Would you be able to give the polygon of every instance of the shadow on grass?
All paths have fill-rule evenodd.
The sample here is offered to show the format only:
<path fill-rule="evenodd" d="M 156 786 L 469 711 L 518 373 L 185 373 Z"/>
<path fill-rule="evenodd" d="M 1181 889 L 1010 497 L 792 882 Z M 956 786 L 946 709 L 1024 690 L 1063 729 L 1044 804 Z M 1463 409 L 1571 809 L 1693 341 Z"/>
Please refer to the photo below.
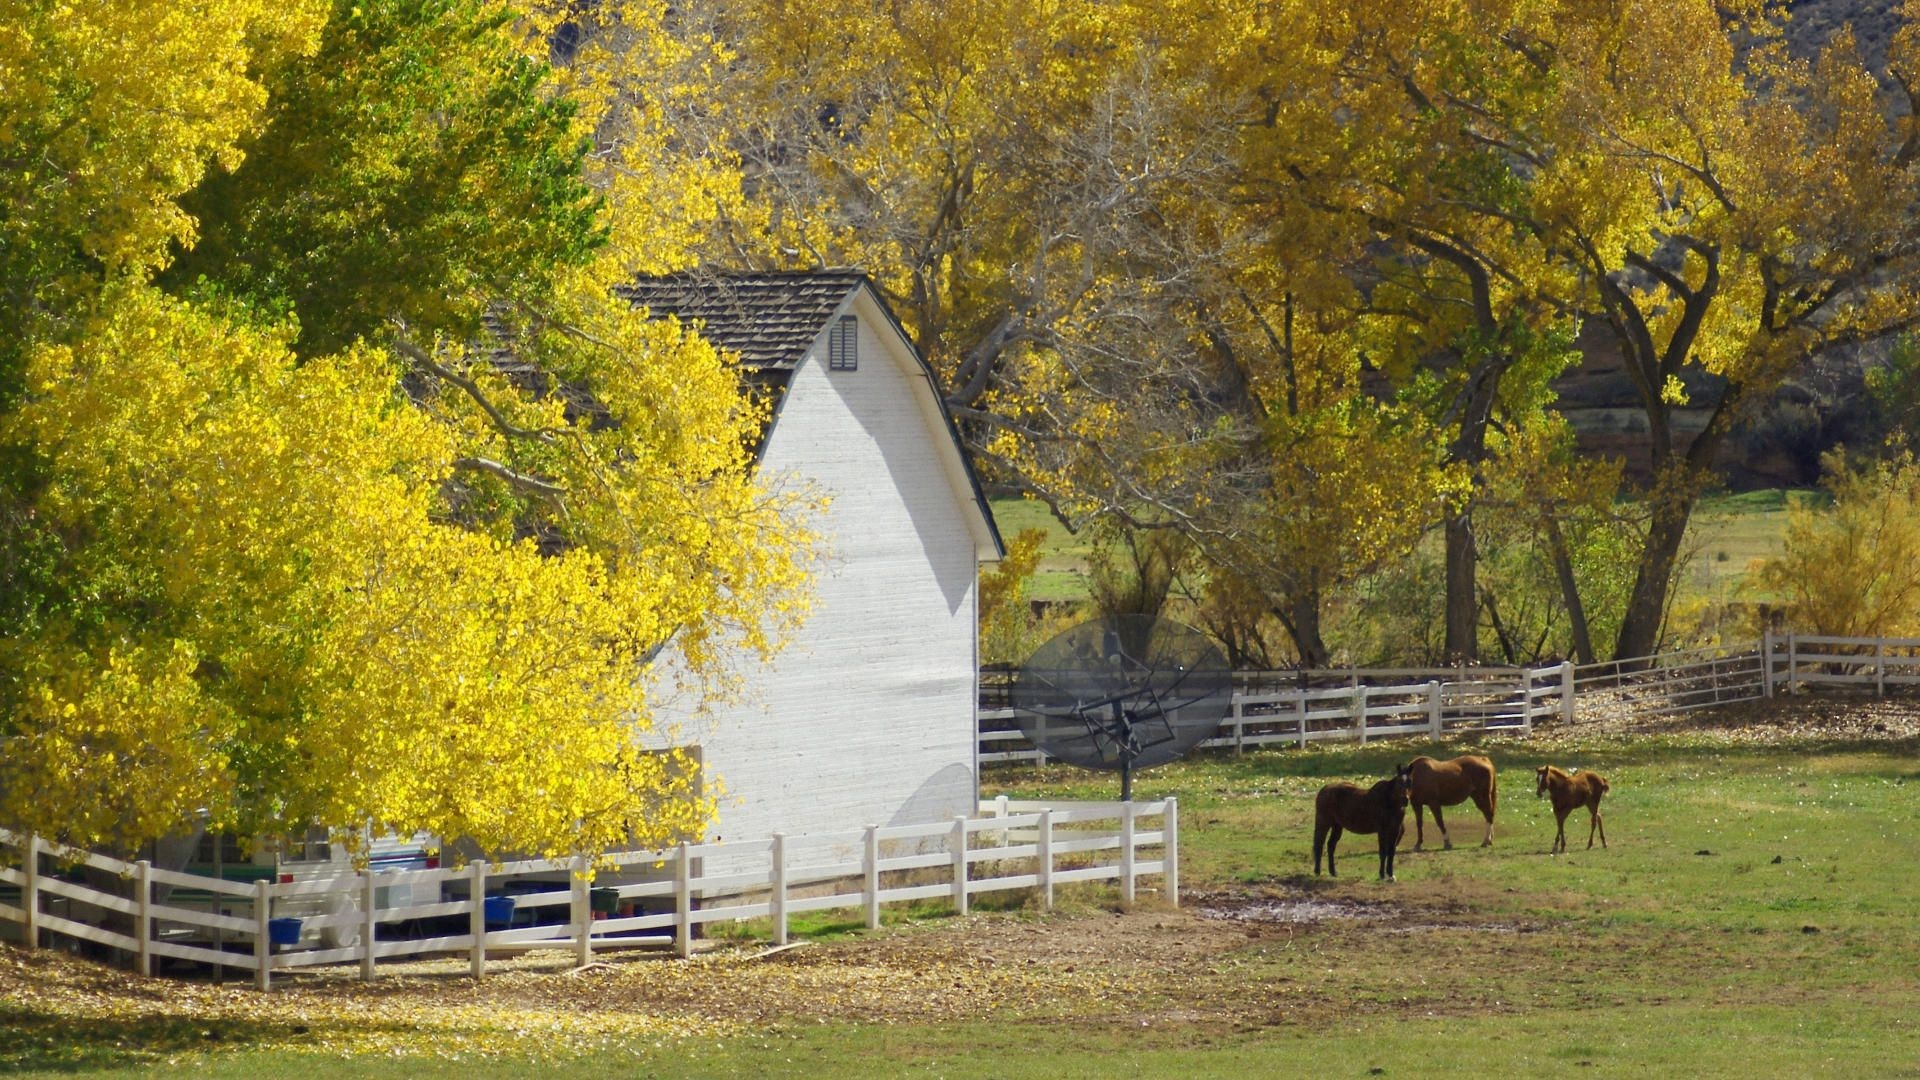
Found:
<path fill-rule="evenodd" d="M 140 1017 L 125 1019 L 84 1018 L 19 1009 L 0 1009 L 0 1075 L 36 1072 L 82 1073 L 160 1064 L 177 1055 L 264 1048 L 297 1048 L 307 1041 L 322 1038 L 307 1025 L 293 1022 L 254 1021 L 234 1018 L 200 1019 L 175 1016 Z"/>

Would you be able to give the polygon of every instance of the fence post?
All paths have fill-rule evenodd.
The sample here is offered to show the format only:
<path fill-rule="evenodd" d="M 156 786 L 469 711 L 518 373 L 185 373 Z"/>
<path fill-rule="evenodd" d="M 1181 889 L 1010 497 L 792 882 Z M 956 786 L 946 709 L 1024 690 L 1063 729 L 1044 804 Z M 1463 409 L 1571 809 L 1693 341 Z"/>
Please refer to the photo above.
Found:
<path fill-rule="evenodd" d="M 1774 689 L 1773 658 L 1773 633 L 1770 626 L 1764 628 L 1761 648 L 1763 693 L 1766 698 L 1772 698 Z"/>
<path fill-rule="evenodd" d="M 879 875 L 879 848 L 878 825 L 866 826 L 863 861 L 864 881 L 863 894 L 866 928 L 877 929 L 881 925 Z"/>
<path fill-rule="evenodd" d="M 773 939 L 775 946 L 788 944 L 787 893 L 787 871 L 785 849 L 785 834 L 775 832 L 772 836 L 770 853 L 772 877 L 772 895 L 770 901 L 770 913 L 773 923 Z"/>
<path fill-rule="evenodd" d="M 1437 740 L 1443 736 L 1443 729 L 1441 683 L 1437 680 L 1431 680 L 1428 684 L 1428 712 L 1431 738 Z"/>
<path fill-rule="evenodd" d="M 1560 674 L 1562 721 L 1570 725 L 1577 721 L 1577 699 L 1575 667 L 1571 660 L 1563 661 Z"/>
<path fill-rule="evenodd" d="M 136 861 L 134 879 L 136 890 L 135 936 L 138 942 L 137 951 L 137 971 L 143 977 L 151 975 L 151 956 L 150 943 L 152 936 L 150 870 L 150 862 L 146 860 Z"/>
<path fill-rule="evenodd" d="M 1308 707 L 1307 692 L 1302 689 L 1296 691 L 1296 708 L 1295 713 L 1298 726 L 1299 739 L 1297 744 L 1304 749 L 1308 743 L 1308 718 L 1307 713 Z"/>
<path fill-rule="evenodd" d="M 1163 834 L 1163 872 L 1168 902 L 1175 907 L 1179 907 L 1178 830 L 1178 817 L 1177 800 L 1171 796 L 1165 799 L 1162 828 Z"/>
<path fill-rule="evenodd" d="M 1875 638 L 1876 697 L 1885 697 L 1885 639 Z"/>
<path fill-rule="evenodd" d="M 22 898 L 24 911 L 23 942 L 25 949 L 32 950 L 38 948 L 39 913 L 39 861 L 40 841 L 37 835 L 29 833 L 25 839 L 24 879 L 22 890 Z"/>
<path fill-rule="evenodd" d="M 270 897 L 270 881 L 261 878 L 255 884 L 253 902 L 255 919 L 254 936 L 255 982 L 258 990 L 265 991 L 270 988 L 271 976 Z"/>
<path fill-rule="evenodd" d="M 690 958 L 692 949 L 691 944 L 692 921 L 691 916 L 691 872 L 688 842 L 682 840 L 678 845 L 674 869 L 675 920 L 674 929 L 676 955 L 683 959 Z"/>
<path fill-rule="evenodd" d="M 583 967 L 591 962 L 591 943 L 592 915 L 590 900 L 587 859 L 584 855 L 575 855 L 572 861 L 570 910 L 571 920 L 577 927 L 575 946 L 577 965 Z"/>
<path fill-rule="evenodd" d="M 954 821 L 953 836 L 950 842 L 953 868 L 953 903 L 957 914 L 964 916 L 969 912 L 967 886 L 968 882 L 966 816 L 956 815 Z"/>
<path fill-rule="evenodd" d="M 377 920 L 377 895 L 374 871 L 370 865 L 363 873 L 362 890 L 362 923 L 360 941 L 362 950 L 361 965 L 361 976 L 364 981 L 373 981 L 376 976 L 376 958 L 375 951 Z"/>
<path fill-rule="evenodd" d="M 469 924 L 472 941 L 470 960 L 470 976 L 477 980 L 483 977 L 486 957 L 485 891 L 486 883 L 486 863 L 484 859 L 475 859 L 469 866 L 469 886 L 471 907 Z"/>
<path fill-rule="evenodd" d="M 1797 677 L 1797 645 L 1795 632 L 1789 631 L 1787 639 L 1788 666 L 1786 683 L 1788 691 L 1792 693 Z"/>
<path fill-rule="evenodd" d="M 1048 807 L 1041 810 L 1037 843 L 1038 881 L 1043 912 L 1050 912 L 1053 904 L 1052 809 Z"/>
<path fill-rule="evenodd" d="M 1120 853 L 1120 873 L 1123 904 L 1130 907 L 1135 901 L 1136 854 L 1135 849 L 1135 804 L 1129 799 L 1121 804 Z"/>
<path fill-rule="evenodd" d="M 1358 683 L 1356 675 L 1356 680 L 1354 693 L 1355 725 L 1358 741 L 1362 746 L 1367 742 L 1367 713 L 1368 687 Z"/>
<path fill-rule="evenodd" d="M 1003 794 L 996 798 L 995 816 L 1000 821 L 999 836 L 999 846 L 1003 848 L 1009 846 L 1009 830 L 1005 823 L 1010 813 L 1010 798 Z"/>
<path fill-rule="evenodd" d="M 1231 714 L 1234 731 L 1234 747 L 1236 756 L 1242 756 L 1244 752 L 1244 724 L 1243 701 L 1240 693 L 1236 692 L 1231 699 Z"/>

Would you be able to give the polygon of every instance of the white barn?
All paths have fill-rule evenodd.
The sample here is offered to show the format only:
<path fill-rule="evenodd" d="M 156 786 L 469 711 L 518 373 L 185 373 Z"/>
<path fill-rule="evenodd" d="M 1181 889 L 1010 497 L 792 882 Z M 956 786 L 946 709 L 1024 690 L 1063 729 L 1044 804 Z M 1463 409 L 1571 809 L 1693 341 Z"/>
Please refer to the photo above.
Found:
<path fill-rule="evenodd" d="M 682 742 L 698 746 L 705 776 L 718 777 L 725 792 L 709 840 L 739 840 L 947 820 L 977 807 L 978 568 L 1004 555 L 995 522 L 931 372 L 867 277 L 856 270 L 643 279 L 628 294 L 655 317 L 673 316 L 695 325 L 714 345 L 739 354 L 746 378 L 775 397 L 774 416 L 759 449 L 758 467 L 768 479 L 805 482 L 831 500 L 814 525 L 825 542 L 815 569 L 813 609 L 803 626 L 771 666 L 743 659 L 746 691 L 740 704 L 706 717 L 666 702 L 658 722 L 679 727 Z"/>

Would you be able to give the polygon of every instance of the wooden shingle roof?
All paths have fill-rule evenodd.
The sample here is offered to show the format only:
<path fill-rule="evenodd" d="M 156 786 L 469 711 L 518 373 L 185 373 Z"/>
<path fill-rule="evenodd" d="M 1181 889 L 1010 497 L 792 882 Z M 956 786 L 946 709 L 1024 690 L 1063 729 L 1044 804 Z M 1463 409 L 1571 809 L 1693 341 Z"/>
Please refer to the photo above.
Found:
<path fill-rule="evenodd" d="M 672 315 L 684 322 L 701 324 L 701 335 L 718 347 L 737 353 L 743 366 L 762 377 L 792 372 L 852 290 L 866 282 L 866 275 L 856 270 L 827 270 L 823 271 L 682 275 L 640 279 L 621 290 L 623 296 L 656 316 Z"/>
<path fill-rule="evenodd" d="M 769 424 L 778 424 L 781 403 L 792 376 L 836 313 L 844 309 L 853 293 L 866 288 L 925 383 L 926 392 L 945 441 L 949 441 L 984 528 L 992 559 L 1004 556 L 1005 547 L 969 454 L 939 389 L 938 380 L 863 271 L 836 269 L 793 272 L 693 273 L 638 279 L 620 290 L 621 295 L 656 318 L 673 317 L 689 325 L 715 346 L 738 354 L 745 380 L 773 396 L 775 406 Z M 763 431 L 757 451 L 764 450 L 767 431 Z"/>

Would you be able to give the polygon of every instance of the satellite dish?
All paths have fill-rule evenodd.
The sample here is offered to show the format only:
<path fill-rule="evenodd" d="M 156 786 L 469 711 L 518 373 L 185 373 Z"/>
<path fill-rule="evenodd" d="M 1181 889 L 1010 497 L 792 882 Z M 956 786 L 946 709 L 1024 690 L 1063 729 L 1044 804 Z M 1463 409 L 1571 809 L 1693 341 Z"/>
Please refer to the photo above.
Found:
<path fill-rule="evenodd" d="M 1053 757 L 1084 768 L 1121 771 L 1121 799 L 1130 801 L 1132 771 L 1173 761 L 1214 734 L 1231 706 L 1232 672 L 1217 646 L 1204 633 L 1177 621 L 1145 615 L 1122 615 L 1087 621 L 1063 631 L 1038 648 L 1016 674 L 1010 693 L 1020 728 L 1029 741 Z"/>

